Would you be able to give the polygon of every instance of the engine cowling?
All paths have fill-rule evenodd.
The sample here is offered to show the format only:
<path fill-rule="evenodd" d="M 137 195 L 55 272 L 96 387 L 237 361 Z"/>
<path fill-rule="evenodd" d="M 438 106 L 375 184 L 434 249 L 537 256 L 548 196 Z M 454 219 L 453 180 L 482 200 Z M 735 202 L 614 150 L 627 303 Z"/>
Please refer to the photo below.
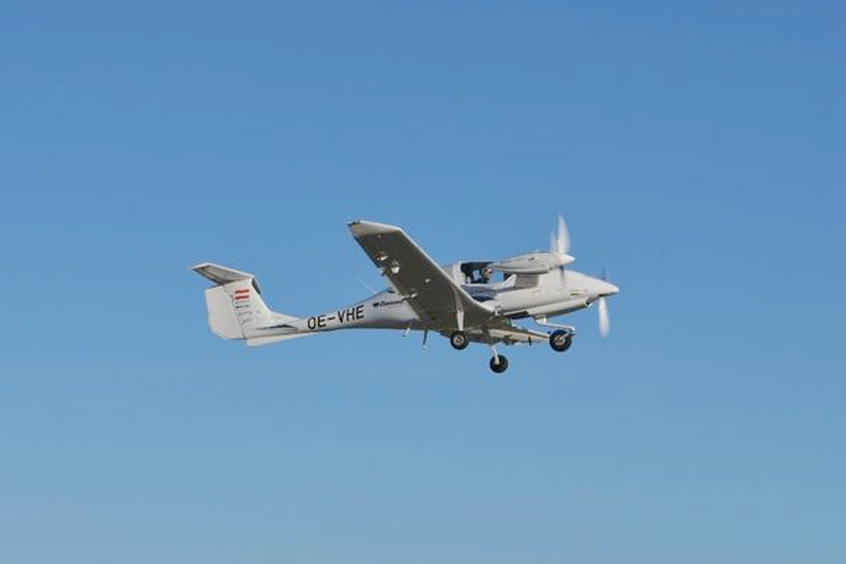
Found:
<path fill-rule="evenodd" d="M 549 272 L 554 269 L 569 264 L 574 261 L 574 258 L 566 254 L 562 254 L 536 251 L 504 259 L 490 264 L 488 268 L 508 274 L 543 274 Z"/>

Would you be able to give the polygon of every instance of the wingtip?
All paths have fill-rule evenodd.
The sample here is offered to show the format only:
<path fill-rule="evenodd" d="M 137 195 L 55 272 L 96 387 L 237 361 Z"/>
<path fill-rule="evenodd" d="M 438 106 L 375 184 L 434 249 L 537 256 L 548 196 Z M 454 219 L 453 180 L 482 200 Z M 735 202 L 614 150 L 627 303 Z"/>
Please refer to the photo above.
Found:
<path fill-rule="evenodd" d="M 400 227 L 362 220 L 356 220 L 348 223 L 348 226 L 355 237 L 383 234 L 388 233 L 401 231 Z"/>

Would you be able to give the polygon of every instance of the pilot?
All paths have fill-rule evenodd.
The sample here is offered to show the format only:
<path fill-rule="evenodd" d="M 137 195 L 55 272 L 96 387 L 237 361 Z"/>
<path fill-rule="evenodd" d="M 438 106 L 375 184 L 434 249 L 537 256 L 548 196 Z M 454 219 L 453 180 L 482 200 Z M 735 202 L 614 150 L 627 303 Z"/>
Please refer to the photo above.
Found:
<path fill-rule="evenodd" d="M 485 284 L 489 283 L 491 279 L 493 272 L 490 267 L 485 267 L 481 269 L 479 282 Z"/>

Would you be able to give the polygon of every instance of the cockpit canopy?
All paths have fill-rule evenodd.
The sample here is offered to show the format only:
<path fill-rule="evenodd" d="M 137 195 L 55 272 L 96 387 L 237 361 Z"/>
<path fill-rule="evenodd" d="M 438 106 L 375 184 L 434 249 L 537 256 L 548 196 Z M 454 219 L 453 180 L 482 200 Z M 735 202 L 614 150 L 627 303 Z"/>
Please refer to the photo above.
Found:
<path fill-rule="evenodd" d="M 464 277 L 463 284 L 486 284 L 492 281 L 493 272 L 489 267 L 492 261 L 477 261 L 475 262 L 466 262 L 460 263 L 460 270 Z"/>
<path fill-rule="evenodd" d="M 502 281 L 504 277 L 498 277 L 500 280 L 494 280 L 494 271 L 488 267 L 493 261 L 464 261 L 442 266 L 442 267 L 453 280 L 459 284 L 463 285 L 474 284 L 485 284 Z"/>

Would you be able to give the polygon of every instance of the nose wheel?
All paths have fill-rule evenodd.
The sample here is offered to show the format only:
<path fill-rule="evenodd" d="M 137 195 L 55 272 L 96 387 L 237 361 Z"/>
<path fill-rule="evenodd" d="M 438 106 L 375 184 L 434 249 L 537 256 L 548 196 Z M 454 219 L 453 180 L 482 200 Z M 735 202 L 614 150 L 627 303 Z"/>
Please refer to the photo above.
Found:
<path fill-rule="evenodd" d="M 495 346 L 491 345 L 491 349 L 493 354 L 489 364 L 491 370 L 495 373 L 500 374 L 506 371 L 509 365 L 507 358 L 503 355 L 497 353 Z M 469 340 L 464 332 L 460 331 L 456 331 L 449 336 L 451 346 L 457 350 L 464 350 L 469 344 Z"/>
<path fill-rule="evenodd" d="M 505 356 L 500 354 L 495 356 L 491 358 L 490 363 L 490 369 L 495 373 L 500 374 L 506 371 L 508 367 L 508 361 Z"/>

